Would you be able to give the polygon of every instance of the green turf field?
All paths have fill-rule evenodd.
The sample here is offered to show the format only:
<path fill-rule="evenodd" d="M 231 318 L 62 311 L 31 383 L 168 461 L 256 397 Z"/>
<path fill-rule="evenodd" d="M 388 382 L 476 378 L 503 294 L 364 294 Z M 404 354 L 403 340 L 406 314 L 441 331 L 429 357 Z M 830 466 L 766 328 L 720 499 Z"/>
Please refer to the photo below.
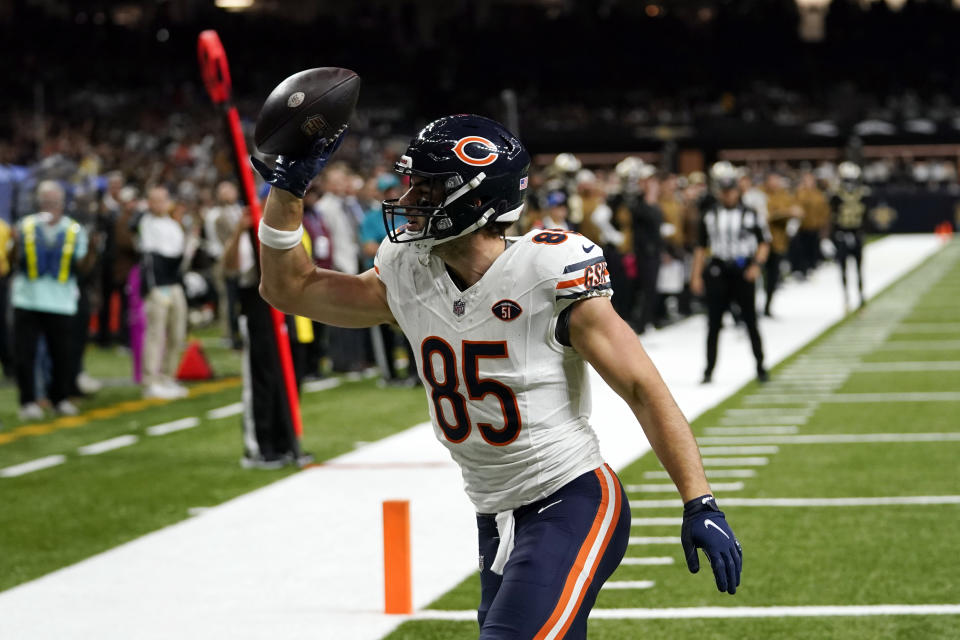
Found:
<path fill-rule="evenodd" d="M 753 383 L 694 422 L 693 428 L 704 449 L 703 460 L 740 458 L 739 466 L 707 466 L 708 473 L 736 470 L 740 477 L 713 478 L 718 500 L 742 542 L 745 556 L 742 583 L 735 596 L 718 593 L 708 570 L 689 575 L 678 542 L 630 545 L 627 556 L 661 558 L 664 565 L 622 565 L 609 581 L 653 581 L 645 588 L 605 589 L 599 594 L 589 637 L 598 640 L 646 638 L 960 638 L 960 615 L 820 615 L 757 617 L 716 617 L 694 610 L 689 618 L 678 618 L 677 608 L 724 607 L 798 607 L 960 604 L 956 548 L 960 536 L 960 246 L 955 242 L 775 369 L 770 384 L 762 388 Z M 388 640 L 475 639 L 478 627 L 470 618 L 479 598 L 479 579 L 474 574 L 419 615 L 458 616 L 457 620 L 422 619 L 404 623 Z M 629 488 L 633 518 L 679 517 L 678 496 L 636 486 Z M 668 484 L 656 458 L 650 453 L 620 473 L 625 485 Z M 950 504 L 834 505 L 831 498 L 944 497 Z M 634 525 L 632 537 L 678 538 L 679 524 Z M 755 505 L 752 499 L 819 498 L 805 506 Z M 824 435 L 813 443 L 803 437 Z"/>

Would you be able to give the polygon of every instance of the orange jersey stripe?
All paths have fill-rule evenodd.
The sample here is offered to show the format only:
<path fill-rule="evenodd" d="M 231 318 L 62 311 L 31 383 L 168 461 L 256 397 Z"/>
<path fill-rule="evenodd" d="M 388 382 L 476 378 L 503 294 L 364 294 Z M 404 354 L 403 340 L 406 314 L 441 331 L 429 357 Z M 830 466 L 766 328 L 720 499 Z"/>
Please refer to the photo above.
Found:
<path fill-rule="evenodd" d="M 615 530 L 620 514 L 622 501 L 616 476 L 610 467 L 604 464 L 612 480 L 613 487 L 612 491 L 613 517 L 610 522 L 596 557 L 587 577 L 583 584 L 573 608 L 569 616 L 560 631 L 555 637 L 563 638 L 577 614 L 587 590 L 592 582 L 601 559 L 607 548 Z"/>
<path fill-rule="evenodd" d="M 576 279 L 564 281 L 559 282 L 555 288 L 560 289 L 568 288 L 583 284 L 585 281 L 585 277 L 581 277 Z"/>
<path fill-rule="evenodd" d="M 608 545 L 620 511 L 620 498 L 618 490 L 612 496 L 607 484 L 606 473 L 603 469 L 594 470 L 601 485 L 601 502 L 590 530 L 577 555 L 576 559 L 567 576 L 562 593 L 550 617 L 533 640 L 561 638 L 576 616 L 576 610 L 580 604 L 599 563 L 599 559 Z M 593 548 L 604 527 L 604 522 L 612 507 L 615 517 L 609 521 L 599 550 L 594 558 L 587 575 L 577 592 L 579 579 L 585 570 Z M 570 600 L 575 597 L 575 605 L 571 610 L 567 611 Z"/>
<path fill-rule="evenodd" d="M 380 273 L 380 272 L 379 268 L 375 265 L 374 266 L 375 273 L 379 275 Z"/>

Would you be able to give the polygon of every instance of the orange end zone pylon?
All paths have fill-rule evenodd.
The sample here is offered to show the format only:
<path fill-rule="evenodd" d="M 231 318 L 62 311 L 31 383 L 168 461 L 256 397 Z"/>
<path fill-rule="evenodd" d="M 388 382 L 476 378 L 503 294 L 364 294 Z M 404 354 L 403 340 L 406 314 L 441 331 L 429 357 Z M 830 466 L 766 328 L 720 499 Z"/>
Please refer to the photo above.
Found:
<path fill-rule="evenodd" d="M 413 614 L 412 590 L 409 501 L 383 501 L 383 510 L 385 601 L 385 614 Z"/>

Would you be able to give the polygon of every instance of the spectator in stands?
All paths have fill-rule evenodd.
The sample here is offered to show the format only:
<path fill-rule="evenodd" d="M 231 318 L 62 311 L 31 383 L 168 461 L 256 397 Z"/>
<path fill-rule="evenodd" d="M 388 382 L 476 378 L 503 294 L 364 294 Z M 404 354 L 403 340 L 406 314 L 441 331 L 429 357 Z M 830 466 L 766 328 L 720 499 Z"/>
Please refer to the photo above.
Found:
<path fill-rule="evenodd" d="M 323 195 L 315 206 L 331 238 L 333 270 L 349 274 L 358 274 L 360 264 L 360 249 L 358 239 L 358 221 L 349 200 L 351 175 L 344 165 L 333 165 L 322 174 Z M 366 330 L 335 327 L 328 327 L 329 352 L 334 372 L 358 372 L 364 369 Z"/>
<path fill-rule="evenodd" d="M 36 197 L 39 212 L 22 218 L 17 224 L 16 233 L 19 266 L 13 280 L 12 295 L 16 349 L 17 376 L 20 404 L 19 416 L 21 420 L 34 420 L 43 418 L 43 411 L 37 403 L 38 392 L 35 377 L 35 366 L 38 342 L 41 336 L 45 338 L 52 366 L 52 378 L 47 394 L 56 412 L 65 415 L 77 415 L 78 409 L 68 398 L 73 370 L 70 340 L 80 294 L 76 274 L 90 270 L 95 256 L 88 248 L 88 237 L 85 229 L 73 219 L 65 215 L 65 191 L 56 181 L 45 180 L 38 185 Z"/>
<path fill-rule="evenodd" d="M 546 199 L 546 209 L 539 223 L 539 228 L 550 229 L 559 229 L 570 230 L 571 228 L 568 219 L 567 196 L 563 191 L 558 190 L 549 192 Z"/>
<path fill-rule="evenodd" d="M 144 397 L 174 398 L 187 396 L 187 389 L 175 382 L 174 377 L 185 340 L 187 325 L 187 303 L 182 283 L 182 272 L 187 256 L 187 239 L 182 225 L 170 216 L 173 204 L 165 186 L 155 186 L 148 190 L 147 212 L 140 220 L 137 233 L 141 256 L 141 277 L 147 326 L 144 345 L 143 376 Z"/>
<path fill-rule="evenodd" d="M 0 365 L 3 377 L 12 377 L 14 373 L 13 360 L 12 362 L 10 333 L 7 321 L 7 316 L 9 296 L 9 284 L 11 273 L 11 262 L 14 244 L 12 229 L 6 221 L 0 218 Z"/>

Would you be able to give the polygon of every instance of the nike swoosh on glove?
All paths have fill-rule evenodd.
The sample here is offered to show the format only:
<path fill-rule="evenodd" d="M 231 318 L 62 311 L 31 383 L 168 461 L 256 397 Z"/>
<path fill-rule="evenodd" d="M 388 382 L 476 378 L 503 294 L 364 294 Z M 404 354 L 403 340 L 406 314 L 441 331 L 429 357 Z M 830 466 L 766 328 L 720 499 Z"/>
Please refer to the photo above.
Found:
<path fill-rule="evenodd" d="M 323 169 L 335 151 L 339 148 L 346 133 L 347 125 L 344 125 L 333 139 L 322 138 L 318 136 L 307 154 L 301 157 L 290 157 L 279 155 L 272 169 L 255 157 L 250 156 L 250 161 L 253 167 L 263 178 L 268 183 L 277 188 L 285 190 L 302 199 L 310 183 Z"/>
<path fill-rule="evenodd" d="M 724 513 L 720 511 L 713 496 L 706 494 L 688 502 L 684 506 L 683 520 L 681 531 L 681 542 L 690 572 L 695 573 L 699 571 L 698 547 L 703 550 L 711 564 L 718 589 L 734 594 L 739 585 L 742 566 L 742 548 L 726 521 Z"/>

